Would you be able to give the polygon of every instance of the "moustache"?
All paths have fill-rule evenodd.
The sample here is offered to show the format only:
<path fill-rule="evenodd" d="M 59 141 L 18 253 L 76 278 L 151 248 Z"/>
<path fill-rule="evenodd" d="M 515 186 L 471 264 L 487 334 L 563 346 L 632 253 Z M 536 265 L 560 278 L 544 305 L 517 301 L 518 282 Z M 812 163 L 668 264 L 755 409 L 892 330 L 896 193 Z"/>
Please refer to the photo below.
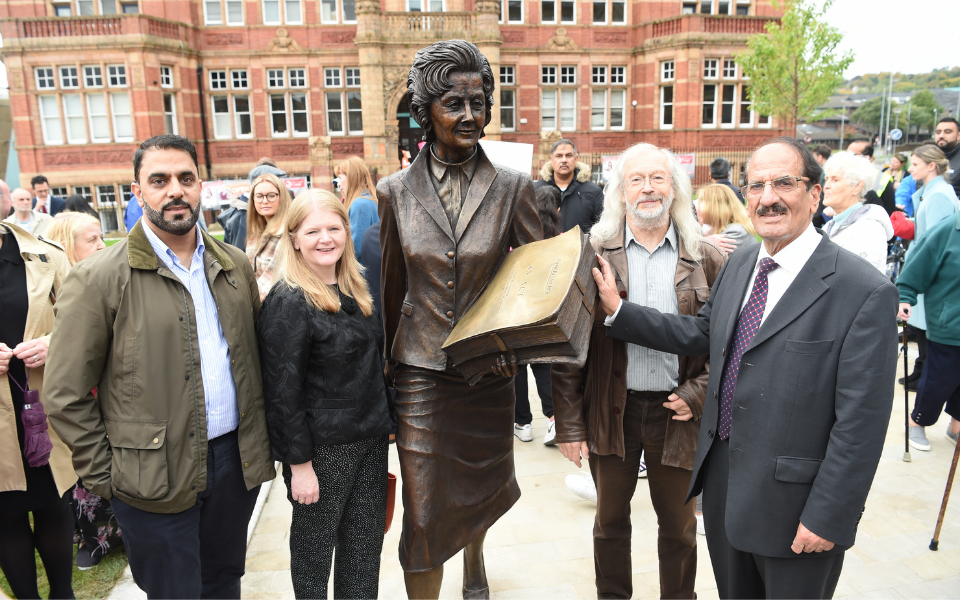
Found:
<path fill-rule="evenodd" d="M 666 196 L 661 193 L 653 193 L 651 194 L 639 194 L 635 201 L 635 204 L 639 204 L 641 202 L 658 201 L 662 203 L 666 201 Z"/>
<path fill-rule="evenodd" d="M 765 206 L 761 205 L 754 211 L 757 216 L 764 216 L 771 213 L 774 214 L 785 214 L 788 212 L 788 208 L 783 204 L 779 202 L 769 206 Z"/>
<path fill-rule="evenodd" d="M 170 208 L 179 207 L 183 207 L 188 209 L 192 211 L 194 209 L 186 202 L 181 198 L 172 201 L 162 206 L 161 212 L 166 210 Z"/>

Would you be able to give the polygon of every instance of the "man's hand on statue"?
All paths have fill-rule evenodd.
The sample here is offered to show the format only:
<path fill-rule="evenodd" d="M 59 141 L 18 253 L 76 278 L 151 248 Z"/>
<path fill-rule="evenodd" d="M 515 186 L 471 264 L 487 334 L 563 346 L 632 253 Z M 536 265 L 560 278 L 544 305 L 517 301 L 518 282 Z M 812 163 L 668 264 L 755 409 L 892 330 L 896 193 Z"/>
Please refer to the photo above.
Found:
<path fill-rule="evenodd" d="M 575 464 L 579 469 L 581 466 L 581 458 L 585 460 L 589 460 L 589 449 L 586 441 L 581 442 L 559 443 L 558 445 L 562 455 Z"/>
<path fill-rule="evenodd" d="M 672 418 L 673 420 L 688 421 L 692 419 L 693 415 L 687 403 L 679 396 L 675 393 L 673 393 L 668 396 L 668 401 L 662 404 L 664 407 L 677 413 Z"/>
<path fill-rule="evenodd" d="M 619 306 L 620 302 L 620 296 L 612 270 L 604 259 L 598 254 L 599 268 L 593 268 L 592 271 L 594 278 L 597 283 L 601 301 L 603 308 L 607 315 L 613 315 Z"/>
<path fill-rule="evenodd" d="M 494 373 L 503 377 L 513 377 L 517 375 L 518 371 L 518 366 L 517 359 L 515 354 L 501 354 L 497 359 L 495 365 L 491 368 Z"/>
<path fill-rule="evenodd" d="M 796 554 L 804 553 L 829 551 L 833 548 L 835 544 L 815 534 L 809 530 L 800 522 L 796 536 L 790 549 Z"/>
<path fill-rule="evenodd" d="M 292 500 L 305 506 L 319 501 L 319 485 L 317 476 L 311 462 L 301 463 L 302 464 L 291 465 L 291 469 L 292 475 L 290 488 Z"/>

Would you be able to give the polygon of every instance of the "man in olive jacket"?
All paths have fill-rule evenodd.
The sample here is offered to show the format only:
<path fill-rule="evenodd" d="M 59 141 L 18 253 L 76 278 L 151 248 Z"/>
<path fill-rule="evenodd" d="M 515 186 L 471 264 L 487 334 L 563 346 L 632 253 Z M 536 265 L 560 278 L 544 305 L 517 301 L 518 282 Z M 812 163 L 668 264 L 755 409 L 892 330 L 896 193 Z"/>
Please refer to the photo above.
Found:
<path fill-rule="evenodd" d="M 255 324 L 261 302 L 250 264 L 242 252 L 205 234 L 197 228 L 201 187 L 194 144 L 182 137 L 164 134 L 145 141 L 135 153 L 133 192 L 145 214 L 126 239 L 73 267 L 57 300 L 57 322 L 51 342 L 45 383 L 46 401 L 54 429 L 73 451 L 73 464 L 85 487 L 111 501 L 124 539 L 134 579 L 150 598 L 239 598 L 244 565 L 247 527 L 262 482 L 275 478 L 264 414 Z"/>

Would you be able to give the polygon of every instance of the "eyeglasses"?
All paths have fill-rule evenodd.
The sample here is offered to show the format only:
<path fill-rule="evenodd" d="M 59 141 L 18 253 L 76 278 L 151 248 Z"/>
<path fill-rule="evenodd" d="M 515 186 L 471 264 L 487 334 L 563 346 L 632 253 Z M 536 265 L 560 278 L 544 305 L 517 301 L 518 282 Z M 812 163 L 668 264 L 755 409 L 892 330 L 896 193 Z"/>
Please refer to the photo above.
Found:
<path fill-rule="evenodd" d="M 774 180 L 762 182 L 752 182 L 740 188 L 742 195 L 746 198 L 758 198 L 763 195 L 766 186 L 769 182 L 775 193 L 782 194 L 790 192 L 796 189 L 801 181 L 810 182 L 808 178 L 789 176 L 785 176 Z"/>
<path fill-rule="evenodd" d="M 254 201 L 261 203 L 272 203 L 277 201 L 279 197 L 279 194 L 275 192 L 271 193 L 263 194 L 258 194 L 254 195 Z"/>
<path fill-rule="evenodd" d="M 655 187 L 662 187 L 668 182 L 668 178 L 666 176 L 659 174 L 655 174 L 650 176 L 638 176 L 632 177 L 626 180 L 626 187 L 629 189 L 634 189 L 643 187 L 646 182 L 650 182 L 651 185 Z"/>

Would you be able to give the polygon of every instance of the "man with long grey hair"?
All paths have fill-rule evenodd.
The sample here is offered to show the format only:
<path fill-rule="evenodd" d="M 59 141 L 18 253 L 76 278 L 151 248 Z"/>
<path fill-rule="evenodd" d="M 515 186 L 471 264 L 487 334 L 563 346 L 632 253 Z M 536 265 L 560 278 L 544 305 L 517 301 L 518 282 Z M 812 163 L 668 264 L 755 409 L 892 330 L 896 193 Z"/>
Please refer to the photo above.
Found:
<path fill-rule="evenodd" d="M 582 458 L 589 460 L 592 479 L 579 480 L 591 488 L 598 502 L 594 531 L 594 553 L 598 596 L 604 598 L 630 598 L 632 590 L 630 502 L 636 487 L 641 455 L 645 453 L 651 499 L 658 516 L 661 597 L 693 599 L 696 569 L 696 523 L 693 504 L 684 505 L 686 489 L 689 485 L 709 369 L 706 356 L 682 356 L 648 349 L 607 338 L 603 311 L 597 311 L 586 365 L 553 365 L 553 390 L 560 452 L 580 467 Z M 671 152 L 646 144 L 637 144 L 623 153 L 607 186 L 602 216 L 592 230 L 591 240 L 595 251 L 615 270 L 620 298 L 671 314 L 695 315 L 708 299 L 711 288 L 725 260 L 725 254 L 702 236 L 692 211 L 691 182 Z"/>

